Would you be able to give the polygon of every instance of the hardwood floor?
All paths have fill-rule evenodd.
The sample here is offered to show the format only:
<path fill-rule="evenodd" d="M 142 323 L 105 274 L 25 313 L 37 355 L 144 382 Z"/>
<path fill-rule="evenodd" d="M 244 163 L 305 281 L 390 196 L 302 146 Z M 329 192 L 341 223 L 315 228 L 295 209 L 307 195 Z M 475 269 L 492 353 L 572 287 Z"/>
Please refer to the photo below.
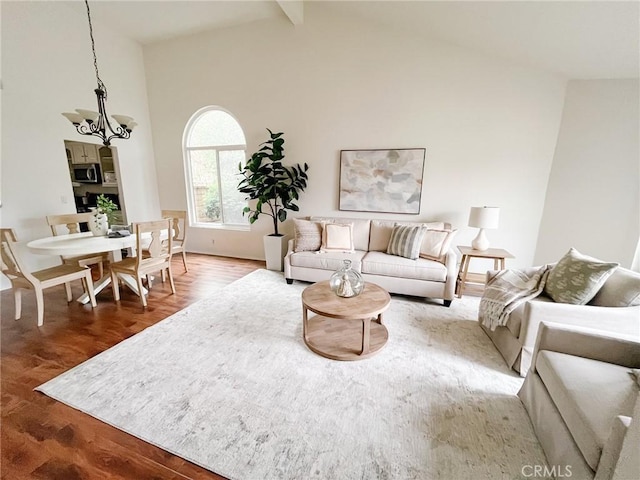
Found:
<path fill-rule="evenodd" d="M 180 258 L 174 257 L 173 268 L 177 294 L 172 296 L 169 284 L 156 279 L 150 292 L 148 308 L 143 310 L 138 297 L 125 288 L 121 288 L 122 299 L 119 304 L 114 303 L 111 287 L 97 295 L 98 305 L 96 309 L 74 302 L 67 305 L 63 287 L 46 290 L 44 327 L 36 327 L 36 312 L 33 292 L 23 292 L 22 320 L 14 321 L 13 291 L 7 289 L 1 293 L 0 346 L 1 370 L 1 478 L 9 480 L 35 479 L 41 480 L 130 479 L 219 479 L 223 478 L 112 427 L 33 390 L 37 386 L 216 291 L 220 287 L 264 266 L 264 262 L 193 254 L 188 254 L 189 273 L 185 273 Z M 74 296 L 81 295 L 81 285 L 73 285 Z"/>

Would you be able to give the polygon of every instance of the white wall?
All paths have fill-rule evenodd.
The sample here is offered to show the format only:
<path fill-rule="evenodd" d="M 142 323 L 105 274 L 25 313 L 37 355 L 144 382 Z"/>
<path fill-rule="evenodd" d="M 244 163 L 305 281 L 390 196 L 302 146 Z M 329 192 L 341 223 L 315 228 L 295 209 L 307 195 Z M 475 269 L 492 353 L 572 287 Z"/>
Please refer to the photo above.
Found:
<path fill-rule="evenodd" d="M 302 196 L 300 216 L 313 214 L 450 221 L 459 228 L 457 244 L 469 244 L 477 231 L 466 226 L 470 206 L 493 205 L 502 207 L 500 229 L 488 233 L 493 246 L 509 249 L 517 258 L 507 265 L 531 265 L 564 99 L 565 79 L 471 51 L 417 37 L 411 33 L 332 15 L 331 6 L 321 2 L 305 3 L 305 24 L 294 28 L 286 19 L 266 21 L 170 41 L 145 48 L 144 52 L 162 208 L 186 208 L 181 140 L 185 124 L 194 112 L 205 105 L 219 105 L 231 111 L 244 126 L 250 155 L 265 138 L 266 127 L 285 132 L 287 162 L 309 162 L 310 186 Z M 338 212 L 339 150 L 345 149 L 401 148 L 427 147 L 424 185 L 420 216 Z M 251 232 L 190 229 L 189 250 L 252 258 L 263 258 L 261 236 L 271 231 L 268 216 L 253 225 Z M 283 228 L 291 233 L 290 221 Z"/>
<path fill-rule="evenodd" d="M 583 253 L 610 261 L 616 261 L 626 268 L 631 267 L 640 235 L 640 113 L 639 80 L 601 80 L 597 81 L 569 81 L 559 136 L 551 172 L 535 258 L 536 264 L 556 261 L 573 246 Z"/>
<path fill-rule="evenodd" d="M 2 206 L 0 210 L 2 226 L 15 228 L 21 241 L 51 235 L 45 220 L 45 215 L 75 212 L 74 198 L 63 143 L 65 139 L 98 143 L 97 137 L 81 136 L 60 113 L 78 108 L 97 109 L 95 94 L 96 83 L 86 15 L 57 2 L 1 2 L 0 6 L 2 15 L 2 183 L 1 187 Z M 146 90 L 146 83 L 141 46 L 105 28 L 92 14 L 100 74 L 108 89 L 107 112 L 132 115 L 139 123 L 130 140 L 113 141 L 119 153 L 123 194 L 129 221 L 157 218 L 159 214 L 159 203 Z M 57 261 L 53 258 L 37 257 L 31 262 L 35 266 L 45 266 Z"/>

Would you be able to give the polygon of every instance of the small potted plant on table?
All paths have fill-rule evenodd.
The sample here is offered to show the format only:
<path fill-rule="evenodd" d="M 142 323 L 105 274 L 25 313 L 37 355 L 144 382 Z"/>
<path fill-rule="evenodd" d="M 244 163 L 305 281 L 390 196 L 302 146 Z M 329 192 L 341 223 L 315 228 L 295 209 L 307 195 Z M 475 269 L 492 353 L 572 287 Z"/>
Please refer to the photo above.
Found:
<path fill-rule="evenodd" d="M 110 199 L 103 194 L 102 194 L 97 197 L 96 203 L 97 207 L 95 208 L 93 217 L 89 223 L 89 227 L 94 236 L 103 236 L 107 235 L 109 226 L 113 219 L 112 212 L 118 210 L 118 206 Z"/>

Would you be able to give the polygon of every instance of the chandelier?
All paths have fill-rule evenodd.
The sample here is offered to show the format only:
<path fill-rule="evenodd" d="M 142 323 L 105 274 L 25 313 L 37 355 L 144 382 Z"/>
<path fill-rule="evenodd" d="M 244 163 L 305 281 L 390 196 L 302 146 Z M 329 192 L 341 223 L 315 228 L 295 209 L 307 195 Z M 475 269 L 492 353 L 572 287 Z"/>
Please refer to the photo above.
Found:
<path fill-rule="evenodd" d="M 106 111 L 107 89 L 103 82 L 99 76 L 98 67 L 89 6 L 88 0 L 85 1 L 87 12 L 93 57 L 98 89 L 97 87 L 94 91 L 97 97 L 98 111 L 79 109 L 74 110 L 78 113 L 62 113 L 76 128 L 78 132 L 83 135 L 91 135 L 100 137 L 105 146 L 109 146 L 112 139 L 117 138 L 126 139 L 130 138 L 131 131 L 137 124 L 132 117 L 121 115 L 112 115 L 112 119 L 115 121 L 116 127 L 114 128 L 110 122 Z"/>

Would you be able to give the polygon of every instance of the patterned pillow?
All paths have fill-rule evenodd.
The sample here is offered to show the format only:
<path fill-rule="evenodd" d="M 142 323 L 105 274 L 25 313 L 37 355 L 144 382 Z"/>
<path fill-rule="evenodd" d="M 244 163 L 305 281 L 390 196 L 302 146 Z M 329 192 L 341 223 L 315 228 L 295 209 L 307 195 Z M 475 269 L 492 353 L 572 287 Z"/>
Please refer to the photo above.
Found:
<path fill-rule="evenodd" d="M 386 253 L 407 258 L 414 260 L 419 258 L 421 244 L 426 231 L 427 227 L 423 225 L 417 225 L 413 226 L 396 224 L 394 226 Z"/>
<path fill-rule="evenodd" d="M 323 222 L 322 242 L 320 251 L 325 253 L 330 252 L 342 252 L 349 253 L 354 252 L 353 231 L 353 224 L 341 224 L 327 223 Z"/>
<path fill-rule="evenodd" d="M 545 293 L 557 303 L 565 303 L 579 305 L 583 305 L 593 298 L 611 274 L 615 271 L 619 264 L 603 262 L 594 258 L 582 254 L 572 247 L 550 271 L 544 289 Z"/>
<path fill-rule="evenodd" d="M 428 229 L 425 234 L 420 250 L 419 257 L 433 260 L 442 261 L 449 249 L 452 241 L 458 230 L 442 230 Z"/>
<path fill-rule="evenodd" d="M 320 249 L 322 237 L 322 224 L 318 222 L 314 222 L 301 219 L 294 219 L 295 245 L 294 252 L 311 251 L 316 251 Z"/>

